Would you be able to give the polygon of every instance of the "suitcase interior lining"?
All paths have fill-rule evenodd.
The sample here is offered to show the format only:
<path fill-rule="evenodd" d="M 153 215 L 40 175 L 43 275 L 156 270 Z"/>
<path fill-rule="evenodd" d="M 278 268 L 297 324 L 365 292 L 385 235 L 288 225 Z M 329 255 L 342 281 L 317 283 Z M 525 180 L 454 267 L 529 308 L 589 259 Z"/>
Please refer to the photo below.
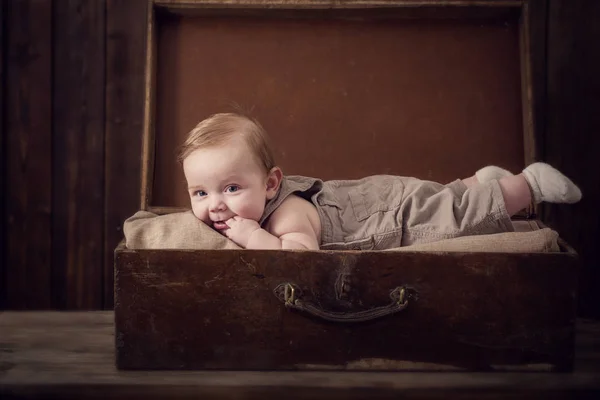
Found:
<path fill-rule="evenodd" d="M 480 18 L 419 18 L 385 17 L 386 9 L 365 19 L 361 10 L 345 10 L 344 18 L 337 18 L 334 10 L 326 14 L 303 10 L 283 18 L 255 15 L 199 16 L 158 13 L 156 17 L 156 81 L 154 97 L 153 150 L 149 193 L 146 204 L 152 207 L 188 207 L 188 201 L 183 174 L 175 156 L 186 134 L 202 119 L 213 113 L 233 110 L 232 104 L 236 104 L 259 120 L 271 137 L 277 162 L 286 174 L 313 176 L 323 179 L 352 179 L 379 174 L 412 176 L 444 183 L 470 176 L 484 165 L 494 164 L 519 172 L 525 163 L 518 14 L 506 13 Z"/>

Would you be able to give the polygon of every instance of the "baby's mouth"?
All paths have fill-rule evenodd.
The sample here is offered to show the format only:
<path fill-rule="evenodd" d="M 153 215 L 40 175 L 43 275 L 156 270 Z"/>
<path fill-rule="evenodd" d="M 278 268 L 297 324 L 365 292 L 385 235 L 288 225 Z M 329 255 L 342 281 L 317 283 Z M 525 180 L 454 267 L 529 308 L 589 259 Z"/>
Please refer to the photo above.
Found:
<path fill-rule="evenodd" d="M 216 221 L 212 223 L 214 224 L 213 225 L 214 229 L 219 230 L 223 230 L 228 228 L 227 224 L 223 221 Z"/>

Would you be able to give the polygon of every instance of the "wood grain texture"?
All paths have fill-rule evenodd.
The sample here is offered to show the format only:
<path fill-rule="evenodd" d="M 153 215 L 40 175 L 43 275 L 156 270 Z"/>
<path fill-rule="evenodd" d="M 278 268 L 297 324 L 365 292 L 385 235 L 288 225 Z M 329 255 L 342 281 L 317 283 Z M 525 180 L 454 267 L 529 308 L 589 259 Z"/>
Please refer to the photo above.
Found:
<path fill-rule="evenodd" d="M 515 6 L 519 6 L 524 2 L 521 0 L 340 0 L 231 0 L 217 1 L 213 0 L 155 0 L 154 3 L 159 6 L 190 8 L 197 8 L 201 7 L 212 8 L 322 8 L 370 8 L 409 7 L 438 6 L 456 6 L 460 7 L 469 6 L 496 7 Z"/>
<path fill-rule="evenodd" d="M 139 209 L 139 199 L 141 179 L 141 155 L 144 118 L 146 31 L 147 0 L 107 0 L 106 5 L 106 119 L 105 156 L 105 199 L 104 290 L 104 308 L 113 308 L 113 252 L 122 237 L 122 223 Z"/>
<path fill-rule="evenodd" d="M 157 371 L 117 371 L 114 366 L 114 314 L 110 312 L 71 312 L 25 313 L 7 312 L 0 315 L 0 331 L 4 332 L 0 346 L 0 394 L 1 398 L 76 398 L 147 399 L 164 398 L 259 399 L 284 397 L 288 399 L 426 398 L 445 399 L 531 398 L 552 399 L 595 398 L 600 391 L 600 327 L 598 322 L 578 319 L 574 374 L 514 373 L 398 373 L 384 372 L 372 373 L 350 372 L 306 372 L 193 371 L 179 372 Z"/>
<path fill-rule="evenodd" d="M 157 59 L 156 22 L 155 7 L 148 7 L 146 18 L 146 38 L 145 81 L 144 116 L 144 121 L 142 157 L 142 162 L 140 196 L 140 210 L 147 210 L 152 202 L 152 196 L 153 180 L 155 164 L 155 129 L 156 107 L 156 72 Z"/>
<path fill-rule="evenodd" d="M 157 9 L 166 10 L 171 14 L 182 16 L 230 16 L 294 18 L 306 18 L 325 17 L 335 19 L 346 19 L 379 20 L 390 18 L 401 19 L 440 19 L 501 18 L 511 15 L 522 7 L 522 2 L 494 2 L 490 1 L 480 2 L 414 2 L 410 1 L 356 2 L 323 2 L 301 1 L 293 2 L 264 0 L 266 1 L 236 1 L 226 2 L 204 1 L 179 2 L 161 1 L 154 3 Z"/>
<path fill-rule="evenodd" d="M 525 166 L 543 159 L 543 142 L 545 135 L 546 76 L 547 12 L 547 0 L 530 0 L 523 8 L 523 12 L 521 16 L 521 24 L 520 37 L 522 53 L 521 70 L 523 101 L 523 114 L 525 162 Z M 532 203 L 528 209 L 529 214 L 538 216 L 543 205 L 537 205 Z"/>
<path fill-rule="evenodd" d="M 528 8 L 529 17 L 528 22 L 530 74 L 532 120 L 535 139 L 529 162 L 540 161 L 544 159 L 544 144 L 546 125 L 546 94 L 547 38 L 548 0 L 530 0 Z"/>
<path fill-rule="evenodd" d="M 52 55 L 51 2 L 44 0 L 23 0 L 6 3 L 6 21 L 12 21 L 7 27 L 6 92 L 5 120 L 7 166 L 5 187 L 9 188 L 6 198 L 7 228 L 7 246 L 6 282 L 7 309 L 45 309 L 51 307 L 51 268 L 52 154 L 51 65 Z"/>
<path fill-rule="evenodd" d="M 526 166 L 536 159 L 536 141 L 535 128 L 533 114 L 533 104 L 532 65 L 531 63 L 532 53 L 530 32 L 531 28 L 531 16 L 530 5 L 528 2 L 522 9 L 519 26 L 520 69 L 523 134 L 524 162 Z"/>
<path fill-rule="evenodd" d="M 543 218 L 552 228 L 557 229 L 566 240 L 580 253 L 582 260 L 580 287 L 580 312 L 582 316 L 600 317 L 600 254 L 597 249 L 600 238 L 600 214 L 597 209 L 600 202 L 600 176 L 598 172 L 598 152 L 600 148 L 600 96 L 600 53 L 597 48 L 600 41 L 600 2 L 589 0 L 575 1 L 551 0 L 549 4 L 548 39 L 548 65 L 546 123 L 546 137 L 544 143 L 545 160 L 562 171 L 581 187 L 583 200 L 575 205 L 546 205 Z"/>
<path fill-rule="evenodd" d="M 53 96 L 53 214 L 52 245 L 53 250 L 52 289 L 53 309 L 101 309 L 103 305 L 104 237 L 104 119 L 105 55 L 104 51 L 105 29 L 105 2 L 101 0 L 54 1 L 53 72 L 54 87 Z"/>
<path fill-rule="evenodd" d="M 6 178 L 6 157 L 5 153 L 6 139 L 6 132 L 4 122 L 4 112 L 6 88 L 5 85 L 5 47 L 4 43 L 6 23 L 5 22 L 5 10 L 6 2 L 0 2 L 0 193 L 3 193 L 0 197 L 0 310 L 6 309 L 6 255 L 5 248 L 6 226 L 6 214 L 5 210 L 6 188 L 5 182 Z"/>
<path fill-rule="evenodd" d="M 569 253 L 492 254 L 446 253 L 342 252 L 329 251 L 311 252 L 220 250 L 207 251 L 117 250 L 115 307 L 117 366 L 127 369 L 255 369 L 298 370 L 306 369 L 411 370 L 565 370 L 571 367 L 576 281 L 576 259 Z M 273 293 L 278 284 L 293 282 L 304 291 L 303 301 L 310 301 L 323 310 L 351 313 L 389 304 L 389 291 L 401 285 L 417 293 L 409 301 L 408 308 L 395 315 L 364 323 L 346 325 L 317 320 L 308 315 L 287 310 Z"/>

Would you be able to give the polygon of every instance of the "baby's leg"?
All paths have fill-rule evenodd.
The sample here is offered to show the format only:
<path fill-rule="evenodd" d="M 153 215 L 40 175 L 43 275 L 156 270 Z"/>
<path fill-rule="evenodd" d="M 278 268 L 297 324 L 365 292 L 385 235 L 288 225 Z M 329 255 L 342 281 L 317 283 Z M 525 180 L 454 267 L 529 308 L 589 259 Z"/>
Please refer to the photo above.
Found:
<path fill-rule="evenodd" d="M 514 175 L 509 171 L 504 169 L 496 166 L 487 166 L 477 171 L 473 176 L 466 178 L 462 180 L 465 185 L 469 187 L 478 183 L 484 183 L 493 180 L 498 180 L 504 177 L 510 176 Z"/>
<path fill-rule="evenodd" d="M 501 189 L 504 200 L 507 213 L 512 216 L 529 205 L 531 201 L 531 190 L 523 174 L 520 174 L 501 178 L 498 182 Z"/>
<path fill-rule="evenodd" d="M 556 169 L 545 163 L 534 163 L 527 167 L 522 174 L 502 178 L 498 181 L 501 188 L 504 199 L 507 212 L 511 216 L 522 209 L 528 206 L 533 197 L 535 203 L 547 202 L 556 203 L 577 203 L 581 198 L 581 191 L 572 181 Z"/>

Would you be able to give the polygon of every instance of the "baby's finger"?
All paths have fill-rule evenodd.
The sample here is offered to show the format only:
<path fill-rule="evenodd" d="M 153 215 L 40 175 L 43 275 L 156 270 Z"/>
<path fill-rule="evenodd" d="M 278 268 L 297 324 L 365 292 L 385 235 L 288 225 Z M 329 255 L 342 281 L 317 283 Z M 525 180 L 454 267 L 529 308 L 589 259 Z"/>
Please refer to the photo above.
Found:
<path fill-rule="evenodd" d="M 228 219 L 223 222 L 228 226 L 231 227 L 233 223 L 234 225 L 236 221 L 232 218 Z"/>

